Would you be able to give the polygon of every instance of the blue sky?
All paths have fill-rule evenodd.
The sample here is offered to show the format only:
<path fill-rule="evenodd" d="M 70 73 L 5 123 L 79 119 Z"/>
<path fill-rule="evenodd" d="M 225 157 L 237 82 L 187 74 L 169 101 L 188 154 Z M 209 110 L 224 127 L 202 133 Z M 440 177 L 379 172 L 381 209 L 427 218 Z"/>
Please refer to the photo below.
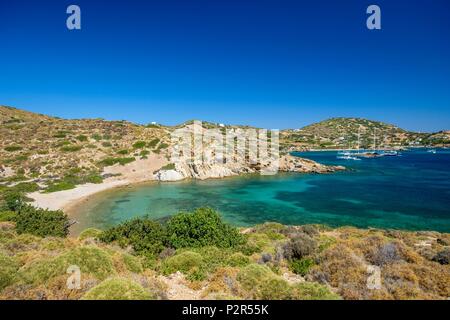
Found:
<path fill-rule="evenodd" d="M 123 119 L 143 123 L 154 121 L 166 124 L 175 124 L 192 118 L 234 124 L 247 124 L 269 128 L 294 128 L 335 116 L 355 116 L 390 122 L 411 130 L 434 131 L 450 128 L 450 2 L 446 0 L 393 1 L 329 0 L 302 1 L 268 0 L 216 0 L 102 1 L 86 0 L 32 1 L 0 1 L 0 103 L 42 113 L 69 118 L 101 117 L 108 119 Z M 66 27 L 66 7 L 71 4 L 79 4 L 82 12 L 82 31 L 69 31 Z M 366 7 L 371 4 L 379 4 L 382 14 L 382 30 L 371 31 L 366 28 Z"/>

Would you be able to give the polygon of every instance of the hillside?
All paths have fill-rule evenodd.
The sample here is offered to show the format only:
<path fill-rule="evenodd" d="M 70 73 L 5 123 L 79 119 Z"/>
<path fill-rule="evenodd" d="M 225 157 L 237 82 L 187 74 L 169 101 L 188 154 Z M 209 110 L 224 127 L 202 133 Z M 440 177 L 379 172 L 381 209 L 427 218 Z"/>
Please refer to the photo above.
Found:
<path fill-rule="evenodd" d="M 445 144 L 450 144 L 450 140 L 448 136 L 432 139 L 433 134 L 419 133 L 407 131 L 393 125 L 381 122 L 358 118 L 332 118 L 321 122 L 309 125 L 300 129 L 283 131 L 282 136 L 283 146 L 300 149 L 310 149 L 357 148 L 358 142 L 358 131 L 360 134 L 360 148 L 372 148 L 374 144 L 374 134 L 375 136 L 377 148 L 405 147 L 408 146 L 434 144 L 432 145 Z"/>
<path fill-rule="evenodd" d="M 169 143 L 169 130 L 165 127 L 154 125 L 145 126 L 133 124 L 125 121 L 108 121 L 96 119 L 66 120 L 32 113 L 13 108 L 0 106 L 0 177 L 19 181 L 36 178 L 51 180 L 55 178 L 71 177 L 75 180 L 86 180 L 86 182 L 93 182 L 101 178 L 100 174 L 104 167 L 117 163 L 123 164 L 146 158 L 151 154 L 166 154 Z"/>
<path fill-rule="evenodd" d="M 0 183 L 8 184 L 28 181 L 39 184 L 39 187 L 34 186 L 32 191 L 38 188 L 50 192 L 71 189 L 78 185 L 88 183 L 101 183 L 104 179 L 121 176 L 128 183 L 152 180 L 180 180 L 186 178 L 207 179 L 255 172 L 270 164 L 260 162 L 249 165 L 245 165 L 245 152 L 239 154 L 240 158 L 222 165 L 215 164 L 215 154 L 211 151 L 212 156 L 207 164 L 193 165 L 189 163 L 190 154 L 184 155 L 186 163 L 176 167 L 169 162 L 171 151 L 182 145 L 171 141 L 171 132 L 184 126 L 193 130 L 197 125 L 192 121 L 172 127 L 155 124 L 143 125 L 134 124 L 126 121 L 106 121 L 102 119 L 89 119 L 67 120 L 33 113 L 9 107 L 0 106 Z M 319 172 L 326 172 L 334 170 L 334 168 L 322 166 L 314 162 L 284 155 L 280 163 L 280 171 Z M 201 128 L 196 128 L 199 132 L 216 127 L 223 136 L 227 129 L 245 129 L 245 126 L 228 126 L 206 122 L 202 122 Z M 209 144 L 205 147 L 213 150 L 213 146 Z M 160 170 L 161 174 L 153 175 Z"/>

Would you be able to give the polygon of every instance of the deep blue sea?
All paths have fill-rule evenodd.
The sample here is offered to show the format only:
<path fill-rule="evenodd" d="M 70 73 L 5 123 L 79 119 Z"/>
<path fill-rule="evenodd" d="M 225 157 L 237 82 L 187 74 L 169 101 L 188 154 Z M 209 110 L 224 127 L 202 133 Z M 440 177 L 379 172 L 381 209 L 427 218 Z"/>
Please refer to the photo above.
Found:
<path fill-rule="evenodd" d="M 268 221 L 273 221 L 293 225 L 315 223 L 337 226 L 349 225 L 360 227 L 372 227 L 417 230 L 432 230 L 450 232 L 450 150 L 438 149 L 435 155 L 424 150 L 404 151 L 400 157 L 386 157 L 357 161 L 337 159 L 336 152 L 311 152 L 294 154 L 326 164 L 337 164 L 346 166 L 348 171 L 328 174 L 313 174 L 283 173 L 273 176 L 265 176 L 253 175 L 215 180 L 166 183 L 158 183 L 115 190 L 98 195 L 78 208 L 76 216 L 80 223 L 75 226 L 74 232 L 90 227 L 105 228 L 134 217 L 146 215 L 156 218 L 163 218 L 182 210 L 190 210 L 197 207 L 206 206 L 216 208 L 228 222 L 239 226 L 252 225 Z"/>

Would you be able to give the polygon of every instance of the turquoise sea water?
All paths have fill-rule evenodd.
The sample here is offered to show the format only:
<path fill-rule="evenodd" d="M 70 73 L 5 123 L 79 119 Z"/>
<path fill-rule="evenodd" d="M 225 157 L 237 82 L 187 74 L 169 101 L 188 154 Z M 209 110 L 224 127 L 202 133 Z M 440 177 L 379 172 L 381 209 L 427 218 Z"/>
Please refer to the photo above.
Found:
<path fill-rule="evenodd" d="M 79 208 L 76 217 L 80 223 L 75 226 L 74 232 L 90 227 L 106 228 L 133 217 L 147 215 L 156 218 L 164 218 L 181 210 L 188 210 L 203 206 L 209 206 L 217 209 L 227 221 L 240 226 L 251 225 L 268 221 L 274 221 L 286 224 L 295 224 L 318 223 L 333 226 L 350 225 L 360 227 L 373 227 L 418 230 L 433 230 L 450 232 L 450 150 L 438 149 L 438 153 L 432 154 L 423 150 L 403 152 L 401 157 L 388 157 L 356 161 L 336 159 L 336 152 L 312 152 L 295 154 L 327 164 L 338 164 L 346 166 L 349 170 L 343 172 L 328 174 L 310 174 L 284 173 L 274 176 L 263 176 L 255 175 L 215 180 L 168 183 L 160 183 L 117 190 L 105 193 L 95 198 Z"/>

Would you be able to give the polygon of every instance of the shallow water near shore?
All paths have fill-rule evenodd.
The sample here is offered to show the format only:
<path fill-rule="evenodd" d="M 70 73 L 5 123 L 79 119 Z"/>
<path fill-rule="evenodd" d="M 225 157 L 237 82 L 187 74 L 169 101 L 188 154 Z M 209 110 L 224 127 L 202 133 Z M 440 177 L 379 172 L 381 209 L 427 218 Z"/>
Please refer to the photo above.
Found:
<path fill-rule="evenodd" d="M 181 210 L 190 210 L 198 207 L 207 206 L 217 209 L 227 222 L 240 226 L 245 226 L 271 221 L 294 225 L 316 223 L 332 226 L 350 225 L 360 227 L 392 228 L 410 230 L 433 230 L 450 233 L 450 150 L 439 150 L 435 155 L 424 150 L 404 151 L 400 157 L 387 157 L 357 161 L 336 159 L 336 152 L 311 152 L 294 154 L 326 164 L 345 165 L 350 170 L 329 174 L 311 174 L 283 173 L 273 176 L 264 176 L 254 175 L 214 180 L 167 183 L 157 183 L 113 190 L 98 195 L 77 207 L 74 217 L 79 221 L 72 229 L 74 235 L 87 227 L 106 228 L 135 217 L 147 215 L 156 219 L 163 219 Z"/>

